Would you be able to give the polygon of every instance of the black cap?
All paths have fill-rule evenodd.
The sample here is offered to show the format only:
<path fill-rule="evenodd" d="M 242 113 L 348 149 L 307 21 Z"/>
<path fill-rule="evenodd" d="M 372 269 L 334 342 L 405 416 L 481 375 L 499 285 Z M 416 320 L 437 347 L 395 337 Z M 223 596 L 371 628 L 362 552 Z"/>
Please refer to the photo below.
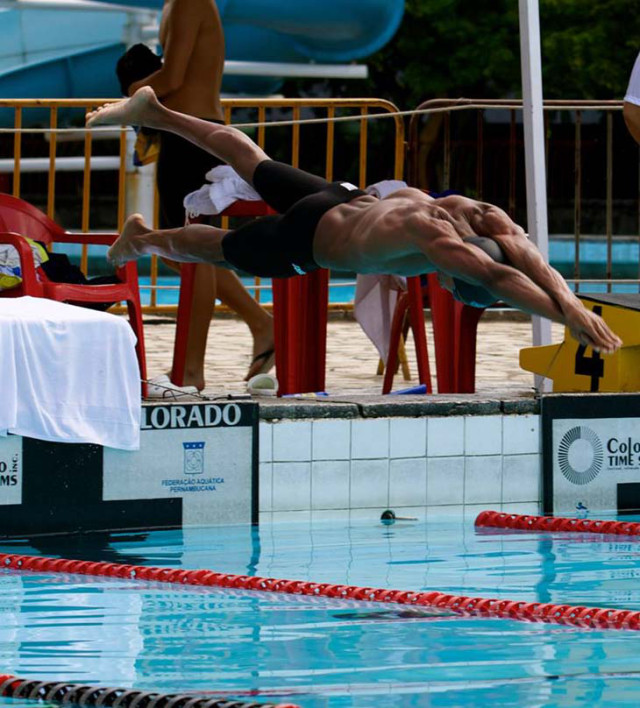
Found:
<path fill-rule="evenodd" d="M 145 44 L 139 43 L 130 47 L 119 59 L 116 65 L 116 72 L 120 85 L 121 90 L 123 95 L 128 96 L 130 85 L 145 78 L 162 67 L 162 59 L 157 55 Z"/>

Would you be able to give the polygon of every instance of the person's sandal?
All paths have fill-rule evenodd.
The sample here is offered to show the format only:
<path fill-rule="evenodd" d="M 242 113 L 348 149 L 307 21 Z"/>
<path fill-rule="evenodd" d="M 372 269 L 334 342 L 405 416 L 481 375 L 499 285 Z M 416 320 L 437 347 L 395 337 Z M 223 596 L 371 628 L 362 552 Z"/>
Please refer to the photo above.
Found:
<path fill-rule="evenodd" d="M 255 375 L 258 375 L 262 373 L 267 373 L 272 368 L 275 363 L 275 348 L 270 348 L 257 355 L 253 358 L 249 367 L 249 371 L 251 371 L 253 366 L 258 362 L 264 361 Z M 244 380 L 251 378 L 247 375 Z"/>
<path fill-rule="evenodd" d="M 277 396 L 279 385 L 277 378 L 273 375 L 262 373 L 251 378 L 247 383 L 247 391 L 253 396 Z"/>

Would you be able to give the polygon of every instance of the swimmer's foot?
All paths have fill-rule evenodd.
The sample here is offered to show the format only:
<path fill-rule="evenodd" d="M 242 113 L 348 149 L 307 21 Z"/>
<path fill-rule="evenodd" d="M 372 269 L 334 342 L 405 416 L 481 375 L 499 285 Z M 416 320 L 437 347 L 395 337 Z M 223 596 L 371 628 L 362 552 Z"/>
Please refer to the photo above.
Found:
<path fill-rule="evenodd" d="M 85 119 L 87 127 L 93 127 L 101 125 L 138 125 L 150 127 L 159 127 L 158 122 L 162 113 L 163 109 L 151 87 L 145 86 L 139 89 L 132 97 L 113 103 L 106 104 L 87 114 Z"/>
<path fill-rule="evenodd" d="M 138 214 L 133 214 L 126 221 L 123 227 L 120 237 L 116 240 L 107 253 L 107 258 L 114 266 L 119 267 L 123 265 L 127 262 L 135 259 L 142 255 L 143 251 L 144 236 L 152 231 L 145 224 L 142 215 Z"/>

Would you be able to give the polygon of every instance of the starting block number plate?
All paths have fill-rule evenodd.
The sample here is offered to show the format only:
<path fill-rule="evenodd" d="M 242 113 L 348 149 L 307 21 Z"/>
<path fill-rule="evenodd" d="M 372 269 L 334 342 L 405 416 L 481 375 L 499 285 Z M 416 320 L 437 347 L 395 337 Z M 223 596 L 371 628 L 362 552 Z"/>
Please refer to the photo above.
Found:
<path fill-rule="evenodd" d="M 600 392 L 604 393 L 640 391 L 640 294 L 615 294 L 591 295 L 581 294 L 582 299 L 586 308 L 601 316 L 623 341 L 623 346 L 613 354 L 604 355 L 577 342 L 566 327 L 563 343 L 525 348 L 520 351 L 520 363 L 522 368 L 553 380 L 553 392 Z"/>

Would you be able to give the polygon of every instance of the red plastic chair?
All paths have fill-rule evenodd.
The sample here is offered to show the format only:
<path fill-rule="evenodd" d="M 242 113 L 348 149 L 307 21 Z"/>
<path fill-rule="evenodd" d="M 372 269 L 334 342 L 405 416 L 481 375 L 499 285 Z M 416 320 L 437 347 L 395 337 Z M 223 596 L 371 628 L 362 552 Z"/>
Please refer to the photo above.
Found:
<path fill-rule="evenodd" d="M 424 323 L 423 301 L 427 294 L 426 289 L 422 287 L 420 277 L 408 277 L 407 282 L 407 290 L 398 295 L 392 320 L 387 361 L 384 373 L 382 393 L 387 394 L 391 392 L 394 377 L 398 367 L 399 349 L 401 337 L 405 336 L 405 323 L 408 313 L 409 319 L 409 325 L 412 330 L 417 360 L 419 382 L 426 385 L 427 393 L 433 393 L 427 345 L 426 331 Z"/>
<path fill-rule="evenodd" d="M 43 242 L 50 248 L 55 242 L 110 246 L 119 235 L 114 233 L 71 234 L 29 203 L 7 194 L 0 194 L 0 243 L 11 243 L 17 250 L 20 257 L 22 281 L 17 287 L 0 291 L 0 297 L 18 297 L 25 296 L 40 297 L 65 302 L 86 302 L 101 303 L 126 301 L 130 323 L 137 339 L 136 350 L 142 382 L 146 381 L 146 364 L 143 325 L 136 262 L 130 262 L 115 272 L 122 282 L 115 284 L 91 285 L 56 283 L 49 280 L 41 270 L 37 272 L 30 246 L 22 236 Z M 143 382 L 143 395 L 146 388 Z"/>
<path fill-rule="evenodd" d="M 327 313 L 329 272 L 322 269 L 307 275 L 272 281 L 276 370 L 280 394 L 325 391 Z M 183 386 L 189 324 L 193 298 L 196 264 L 181 264 L 181 280 L 171 380 L 175 385 Z M 276 213 L 263 201 L 237 201 L 223 212 L 222 216 L 251 217 L 263 216 Z"/>
<path fill-rule="evenodd" d="M 385 372 L 382 393 L 390 393 L 393 383 L 393 378 L 397 367 L 398 347 L 406 315 L 408 311 L 415 344 L 420 383 L 427 384 L 427 392 L 432 392 L 424 315 L 423 310 L 426 304 L 431 308 L 438 387 L 438 393 L 474 393 L 475 387 L 476 344 L 477 327 L 484 310 L 468 306 L 455 300 L 448 291 L 440 287 L 436 273 L 428 274 L 425 285 L 418 276 L 407 278 L 407 291 L 399 296 L 394 313 L 389 344 L 389 355 Z"/>

